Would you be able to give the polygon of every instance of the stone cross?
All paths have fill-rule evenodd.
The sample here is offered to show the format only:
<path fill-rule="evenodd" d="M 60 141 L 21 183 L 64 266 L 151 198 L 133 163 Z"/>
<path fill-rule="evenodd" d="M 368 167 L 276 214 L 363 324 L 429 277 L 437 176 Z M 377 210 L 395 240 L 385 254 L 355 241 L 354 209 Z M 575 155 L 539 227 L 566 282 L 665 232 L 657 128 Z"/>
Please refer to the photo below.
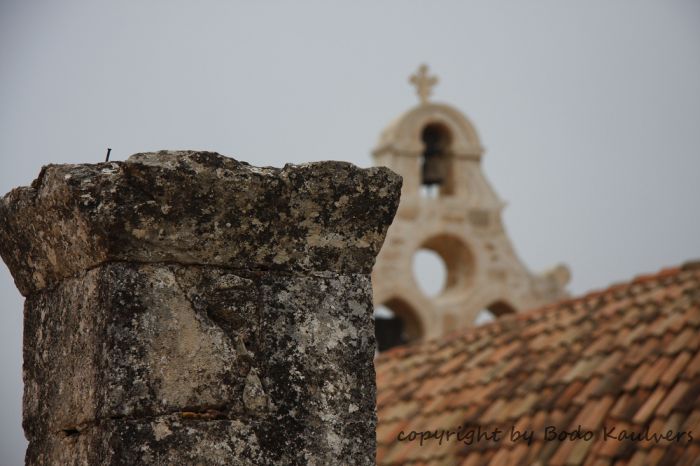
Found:
<path fill-rule="evenodd" d="M 437 84 L 438 80 L 437 76 L 429 76 L 428 71 L 428 66 L 422 63 L 416 73 L 410 76 L 410 83 L 416 87 L 416 91 L 422 104 L 423 103 L 427 103 L 429 97 L 432 92 L 432 87 Z"/>

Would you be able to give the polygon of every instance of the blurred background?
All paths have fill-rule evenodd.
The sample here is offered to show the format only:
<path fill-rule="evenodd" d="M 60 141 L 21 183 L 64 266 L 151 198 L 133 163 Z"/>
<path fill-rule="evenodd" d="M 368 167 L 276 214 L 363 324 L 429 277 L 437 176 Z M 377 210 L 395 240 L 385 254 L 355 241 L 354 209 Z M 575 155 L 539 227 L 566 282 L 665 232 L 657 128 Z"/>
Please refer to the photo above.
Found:
<path fill-rule="evenodd" d="M 421 1 L 341 2 L 27 1 L 1 1 L 0 12 L 0 194 L 31 182 L 48 163 L 90 163 L 102 161 L 109 146 L 112 160 L 123 160 L 133 153 L 163 149 L 199 149 L 215 151 L 259 166 L 332 159 L 371 166 L 370 152 L 383 128 L 397 115 L 418 103 L 407 77 L 424 61 L 440 79 L 432 100 L 452 104 L 471 118 L 486 149 L 482 168 L 507 206 L 504 223 L 521 258 L 534 272 L 564 261 L 574 274 L 569 288 L 573 295 L 700 256 L 700 3 L 692 1 L 547 1 L 525 2 Z M 0 465 L 22 465 L 25 444 L 21 428 L 22 299 L 3 263 L 0 267 L 0 339 L 2 343 L 0 389 Z M 417 267 L 428 277 L 441 275 L 428 263 Z"/>

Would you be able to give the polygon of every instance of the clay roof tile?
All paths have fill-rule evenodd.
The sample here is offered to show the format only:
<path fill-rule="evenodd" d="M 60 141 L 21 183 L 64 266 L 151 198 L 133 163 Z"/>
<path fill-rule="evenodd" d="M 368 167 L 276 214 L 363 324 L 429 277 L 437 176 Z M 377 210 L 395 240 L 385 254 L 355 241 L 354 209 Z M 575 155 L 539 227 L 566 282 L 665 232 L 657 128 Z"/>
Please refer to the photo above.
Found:
<path fill-rule="evenodd" d="M 671 268 L 602 290 L 502 319 L 493 323 L 451 334 L 447 337 L 388 351 L 377 358 L 378 464 L 438 465 L 443 464 L 493 465 L 572 464 L 693 464 L 700 456 L 700 442 L 657 445 L 652 441 L 602 440 L 601 427 L 638 432 L 657 430 L 700 431 L 700 266 L 691 269 Z M 397 442 L 398 432 L 431 428 L 453 428 L 460 424 L 471 427 L 533 429 L 537 434 L 530 446 L 504 441 L 467 446 L 458 442 L 420 446 L 417 442 Z M 570 430 L 580 427 L 598 432 L 592 441 L 547 442 L 541 436 L 547 426 Z"/>

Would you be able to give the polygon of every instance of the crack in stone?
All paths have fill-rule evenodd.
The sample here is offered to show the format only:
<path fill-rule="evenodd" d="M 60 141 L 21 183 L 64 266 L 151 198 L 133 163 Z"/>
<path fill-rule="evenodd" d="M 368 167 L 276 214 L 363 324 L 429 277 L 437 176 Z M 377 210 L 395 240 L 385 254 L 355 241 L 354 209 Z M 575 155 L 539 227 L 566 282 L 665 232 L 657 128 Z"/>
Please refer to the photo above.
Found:
<path fill-rule="evenodd" d="M 153 422 L 158 419 L 174 415 L 179 415 L 180 419 L 187 421 L 223 421 L 221 420 L 250 422 L 256 420 L 255 416 L 249 415 L 245 412 L 238 412 L 231 410 L 228 404 L 222 405 L 210 405 L 186 407 L 164 411 L 159 413 L 149 414 L 116 415 L 107 417 L 101 417 L 78 424 L 65 426 L 55 431 L 54 434 L 62 434 L 67 437 L 80 435 L 83 432 L 106 422 L 131 421 L 136 422 L 140 421 L 147 422 Z"/>

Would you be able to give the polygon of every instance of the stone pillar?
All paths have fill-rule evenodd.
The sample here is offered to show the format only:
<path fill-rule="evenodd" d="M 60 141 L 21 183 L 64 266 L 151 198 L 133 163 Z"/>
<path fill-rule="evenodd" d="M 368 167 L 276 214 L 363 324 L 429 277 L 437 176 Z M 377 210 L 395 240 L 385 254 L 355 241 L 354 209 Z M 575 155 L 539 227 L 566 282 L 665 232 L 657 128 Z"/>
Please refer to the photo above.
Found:
<path fill-rule="evenodd" d="M 13 190 L 0 201 L 0 252 L 26 301 L 24 336 L 24 431 L 30 441 L 25 462 L 31 465 L 86 465 L 375 464 L 375 414 L 374 337 L 370 272 L 397 207 L 401 178 L 384 168 L 359 169 L 349 163 L 325 162 L 262 169 L 210 152 L 159 152 L 133 155 L 125 162 L 46 166 L 31 186 Z"/>

